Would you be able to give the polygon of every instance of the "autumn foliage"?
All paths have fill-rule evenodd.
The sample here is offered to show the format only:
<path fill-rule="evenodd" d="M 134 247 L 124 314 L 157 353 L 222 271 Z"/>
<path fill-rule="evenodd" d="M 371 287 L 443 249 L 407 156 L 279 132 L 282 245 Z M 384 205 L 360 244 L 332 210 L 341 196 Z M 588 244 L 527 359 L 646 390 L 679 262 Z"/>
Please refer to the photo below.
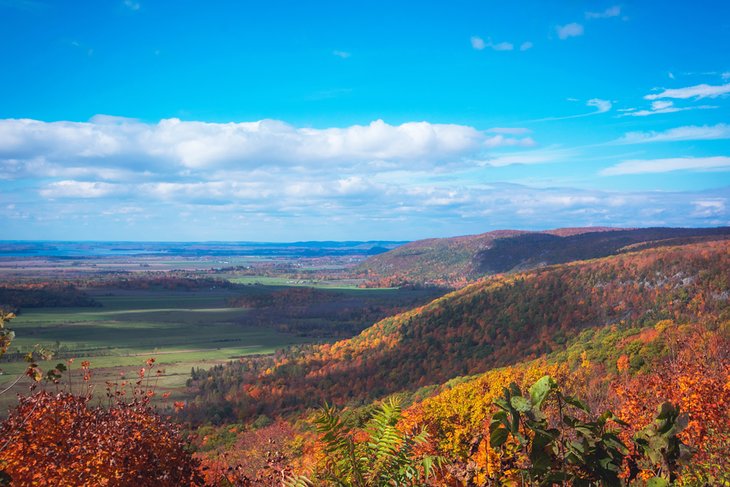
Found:
<path fill-rule="evenodd" d="M 458 376 L 471 375 L 564 350 L 567 344 L 585 330 L 616 326 L 623 329 L 647 326 L 663 319 L 685 322 L 700 320 L 715 323 L 727 314 L 727 299 L 722 296 L 727 289 L 730 255 L 726 241 L 657 249 L 595 260 L 561 265 L 519 274 L 489 278 L 404 313 L 382 320 L 352 339 L 282 353 L 266 362 L 256 359 L 245 359 L 198 376 L 190 383 L 199 400 L 187 411 L 193 420 L 212 406 L 230 419 L 247 419 L 255 415 L 299 411 L 330 401 L 340 405 L 380 399 L 392 393 L 440 384 Z"/>
<path fill-rule="evenodd" d="M 128 398 L 118 389 L 111 389 L 112 401 L 108 407 L 92 404 L 92 396 L 88 393 L 78 395 L 67 392 L 50 392 L 42 390 L 23 398 L 0 425 L 0 473 L 15 486 L 164 486 L 203 485 L 197 464 L 180 435 L 178 427 L 161 416 L 150 406 L 148 393 L 139 389 Z"/>
<path fill-rule="evenodd" d="M 292 349 L 194 372 L 189 385 L 197 398 L 178 414 L 197 430 L 191 436 L 198 451 L 192 456 L 176 427 L 151 408 L 146 390 L 126 395 L 111 386 L 109 407 L 92 406 L 89 394 L 38 392 L 24 399 L 0 428 L 0 467 L 20 485 L 282 485 L 383 485 L 382 478 L 404 485 L 465 487 L 562 483 L 617 485 L 730 485 L 730 242 L 712 242 L 649 250 L 486 279 L 414 309 L 382 320 L 353 339 Z M 318 303 L 322 294 L 298 290 L 260 299 L 261 307 L 283 306 L 289 297 L 302 304 Z M 337 406 L 312 413 L 326 401 Z"/>

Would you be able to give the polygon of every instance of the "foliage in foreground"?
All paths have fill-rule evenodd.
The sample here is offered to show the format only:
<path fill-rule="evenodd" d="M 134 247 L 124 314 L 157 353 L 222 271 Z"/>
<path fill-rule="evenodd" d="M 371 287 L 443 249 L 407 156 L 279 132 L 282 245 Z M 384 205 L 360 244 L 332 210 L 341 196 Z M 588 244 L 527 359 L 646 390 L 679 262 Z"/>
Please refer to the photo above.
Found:
<path fill-rule="evenodd" d="M 400 401 L 393 397 L 383 402 L 375 411 L 363 430 L 358 430 L 347 425 L 334 407 L 325 406 L 314 420 L 322 445 L 322 451 L 325 457 L 318 466 L 314 483 L 305 477 L 294 477 L 284 484 L 288 487 L 296 487 L 320 485 L 331 485 L 343 487 L 417 486 L 424 485 L 436 472 L 444 460 L 439 457 L 417 455 L 416 448 L 427 440 L 428 433 L 423 429 L 412 434 L 402 432 L 396 427 L 402 413 Z"/>
<path fill-rule="evenodd" d="M 491 448 L 497 453 L 498 469 L 491 480 L 500 485 L 522 484 L 543 486 L 567 483 L 574 486 L 600 485 L 617 487 L 637 480 L 640 470 L 636 464 L 643 464 L 645 470 L 653 470 L 652 475 L 642 480 L 655 487 L 668 485 L 676 480 L 681 464 L 689 458 L 690 451 L 677 436 L 687 427 L 688 416 L 669 402 L 661 403 L 655 420 L 636 434 L 633 439 L 637 455 L 630 459 L 631 470 L 622 480 L 622 467 L 630 449 L 619 439 L 620 430 L 615 426 L 628 427 L 626 423 L 609 411 L 593 418 L 587 405 L 579 399 L 563 393 L 551 377 L 545 376 L 530 387 L 527 395 L 514 383 L 504 390 L 503 396 L 494 401 L 497 411 L 492 417 L 489 428 Z M 545 411 L 548 401 L 556 412 L 554 420 L 550 422 Z"/>
<path fill-rule="evenodd" d="M 0 484 L 44 486 L 166 486 L 203 485 L 198 463 L 192 456 L 180 434 L 178 426 L 166 420 L 153 409 L 149 401 L 154 393 L 152 389 L 142 387 L 144 372 L 142 368 L 139 380 L 132 385 L 131 394 L 125 388 L 110 384 L 108 390 L 109 405 L 91 405 L 92 397 L 90 386 L 82 393 L 38 391 L 22 399 L 0 426 Z M 90 372 L 86 361 L 83 365 L 84 380 L 87 385 Z"/>
<path fill-rule="evenodd" d="M 302 476 L 291 478 L 283 484 L 287 487 L 310 487 L 314 486 L 359 487 L 442 485 L 491 486 L 545 486 L 558 485 L 619 487 L 623 485 L 646 485 L 657 487 L 673 485 L 680 469 L 691 455 L 691 451 L 678 436 L 687 426 L 688 417 L 669 402 L 662 403 L 654 420 L 633 436 L 630 450 L 620 437 L 621 430 L 629 425 L 608 411 L 596 417 L 582 400 L 564 393 L 552 377 L 544 376 L 523 393 L 515 382 L 504 388 L 502 396 L 493 401 L 494 412 L 488 424 L 490 474 L 478 481 L 461 482 L 448 475 L 444 458 L 424 454 L 422 448 L 429 438 L 425 428 L 413 435 L 405 434 L 398 422 L 401 416 L 400 403 L 392 398 L 379 406 L 363 429 L 359 430 L 348 426 L 344 414 L 327 405 L 318 413 L 315 420 L 323 457 L 317 465 L 312 480 Z"/>

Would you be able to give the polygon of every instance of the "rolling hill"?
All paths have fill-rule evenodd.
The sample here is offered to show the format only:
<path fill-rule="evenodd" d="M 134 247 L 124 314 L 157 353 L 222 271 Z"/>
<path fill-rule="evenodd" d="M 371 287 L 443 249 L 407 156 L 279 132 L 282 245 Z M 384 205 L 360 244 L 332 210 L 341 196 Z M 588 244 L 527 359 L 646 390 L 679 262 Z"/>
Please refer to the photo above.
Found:
<path fill-rule="evenodd" d="M 640 248 L 674 245 L 696 241 L 730 238 L 730 228 L 654 228 L 624 229 L 601 227 L 567 228 L 536 232 L 509 230 L 500 230 L 477 235 L 415 241 L 382 254 L 370 257 L 356 269 L 376 284 L 399 284 L 406 283 L 460 287 L 482 276 L 529 269 L 546 265 L 603 257 Z"/>

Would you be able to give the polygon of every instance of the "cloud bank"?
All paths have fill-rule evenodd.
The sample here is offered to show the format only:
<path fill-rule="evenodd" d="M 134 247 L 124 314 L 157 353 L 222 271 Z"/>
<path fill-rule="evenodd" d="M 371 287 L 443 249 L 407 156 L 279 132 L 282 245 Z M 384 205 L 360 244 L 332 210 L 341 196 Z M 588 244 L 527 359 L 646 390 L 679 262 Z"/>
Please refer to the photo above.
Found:
<path fill-rule="evenodd" d="M 343 128 L 299 128 L 277 120 L 236 123 L 212 123 L 166 119 L 152 125 L 135 120 L 101 116 L 89 122 L 46 122 L 24 119 L 0 120 L 0 163 L 7 177 L 24 165 L 29 171 L 46 169 L 58 171 L 53 175 L 61 176 L 64 169 L 74 173 L 92 164 L 101 178 L 119 171 L 190 171 L 222 168 L 249 170 L 259 168 L 308 166 L 322 170 L 360 165 L 401 167 L 406 168 L 429 167 L 447 161 L 458 161 L 462 156 L 490 148 L 518 145 L 528 146 L 534 143 L 530 137 L 502 134 L 492 135 L 469 126 L 415 122 L 393 125 L 377 120 L 367 125 L 355 125 Z"/>
<path fill-rule="evenodd" d="M 683 170 L 692 170 L 696 171 L 724 169 L 730 169 L 730 157 L 720 156 L 712 157 L 689 157 L 631 160 L 624 161 L 614 166 L 604 169 L 600 174 L 607 175 L 620 175 L 635 174 L 662 173 Z"/>
<path fill-rule="evenodd" d="M 553 146 L 534 149 L 533 131 L 523 126 L 504 126 L 481 130 L 466 125 L 411 122 L 395 125 L 378 120 L 368 124 L 325 128 L 298 127 L 276 120 L 235 123 L 212 123 L 167 119 L 156 123 L 99 115 L 88 122 L 47 122 L 24 119 L 0 120 L 0 218 L 6 225 L 6 238 L 99 238 L 98 229 L 103 228 L 105 239 L 219 239 L 260 240 L 323 239 L 411 238 L 478 232 L 491 228 L 581 225 L 726 224 L 728 189 L 705 192 L 617 192 L 561 187 L 510 183 L 495 179 L 500 171 L 540 172 L 539 164 L 579 164 L 582 153 L 569 147 Z M 683 170 L 700 171 L 730 169 L 730 157 L 626 160 L 605 169 L 602 174 L 615 176 Z M 726 124 L 708 126 L 689 126 L 657 132 L 629 132 L 621 144 L 727 137 Z M 600 114 L 613 109 L 609 100 L 591 99 L 586 103 Z"/>
<path fill-rule="evenodd" d="M 634 132 L 630 132 L 621 137 L 617 142 L 623 144 L 631 144 L 653 142 L 668 142 L 681 141 L 730 139 L 730 125 L 722 123 L 714 125 L 692 126 L 685 126 L 669 129 L 665 131 Z"/>
<path fill-rule="evenodd" d="M 713 85 L 703 84 L 687 87 L 675 89 L 665 89 L 658 93 L 647 95 L 643 97 L 648 100 L 656 100 L 665 98 L 678 99 L 690 99 L 715 98 L 726 95 L 730 93 L 730 83 L 722 85 Z"/>

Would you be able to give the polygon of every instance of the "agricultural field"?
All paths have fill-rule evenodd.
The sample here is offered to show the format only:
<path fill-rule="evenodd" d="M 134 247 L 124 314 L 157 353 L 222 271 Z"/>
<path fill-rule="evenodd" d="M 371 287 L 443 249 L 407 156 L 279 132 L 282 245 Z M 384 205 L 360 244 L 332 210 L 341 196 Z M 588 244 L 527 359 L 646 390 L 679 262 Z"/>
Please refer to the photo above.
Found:
<path fill-rule="evenodd" d="M 25 369 L 24 355 L 38 347 L 53 353 L 53 359 L 40 363 L 43 370 L 51 369 L 57 363 L 73 358 L 70 375 L 73 382 L 79 380 L 79 363 L 89 360 L 93 371 L 92 380 L 98 395 L 104 396 L 107 381 L 134 378 L 147 359 L 155 357 L 154 373 L 159 369 L 163 373 L 156 379 L 158 393 L 169 393 L 169 401 L 189 399 L 185 386 L 192 368 L 204 369 L 245 356 L 272 353 L 292 345 L 328 341 L 355 334 L 387 314 L 431 299 L 440 291 L 405 289 L 360 289 L 346 282 L 329 281 L 317 282 L 292 281 L 285 278 L 251 276 L 233 280 L 236 284 L 228 288 L 167 289 L 154 283 L 145 289 L 130 289 L 119 284 L 84 289 L 86 295 L 99 305 L 86 307 L 23 307 L 10 324 L 17 336 L 0 364 L 0 390 L 6 389 Z M 0 416 L 16 401 L 16 393 L 26 392 L 31 382 L 26 377 L 0 397 Z M 191 278 L 186 282 L 202 282 Z"/>
<path fill-rule="evenodd" d="M 341 290 L 348 289 L 359 289 L 359 285 L 364 281 L 361 279 L 315 279 L 280 276 L 261 276 L 251 275 L 253 276 L 231 277 L 229 280 L 234 283 L 247 285 L 251 284 L 273 286 L 290 286 L 309 287 L 327 289 L 337 289 Z M 394 289 L 392 288 L 379 288 L 382 289 Z"/>
<path fill-rule="evenodd" d="M 0 379 L 0 389 L 4 389 L 27 365 L 18 357 L 38 345 L 54 353 L 54 358 L 42 366 L 47 367 L 74 357 L 76 368 L 83 359 L 90 361 L 94 372 L 93 379 L 103 393 L 105 380 L 119 379 L 122 375 L 132 378 L 149 357 L 155 357 L 159 368 L 164 371 L 158 385 L 160 392 L 171 392 L 171 398 L 184 399 L 184 386 L 192 367 L 207 367 L 246 355 L 271 353 L 280 348 L 312 340 L 264 327 L 257 327 L 246 324 L 247 309 L 227 307 L 226 300 L 237 294 L 230 291 L 176 291 L 158 290 L 150 291 L 104 290 L 104 295 L 91 295 L 100 303 L 101 307 L 69 308 L 40 308 L 23 310 L 11 323 L 17 337 L 0 367 L 5 373 Z M 6 393 L 0 398 L 2 411 L 16 399 L 14 394 Z M 21 381 L 13 389 L 19 393 L 27 388 L 29 381 Z"/>

